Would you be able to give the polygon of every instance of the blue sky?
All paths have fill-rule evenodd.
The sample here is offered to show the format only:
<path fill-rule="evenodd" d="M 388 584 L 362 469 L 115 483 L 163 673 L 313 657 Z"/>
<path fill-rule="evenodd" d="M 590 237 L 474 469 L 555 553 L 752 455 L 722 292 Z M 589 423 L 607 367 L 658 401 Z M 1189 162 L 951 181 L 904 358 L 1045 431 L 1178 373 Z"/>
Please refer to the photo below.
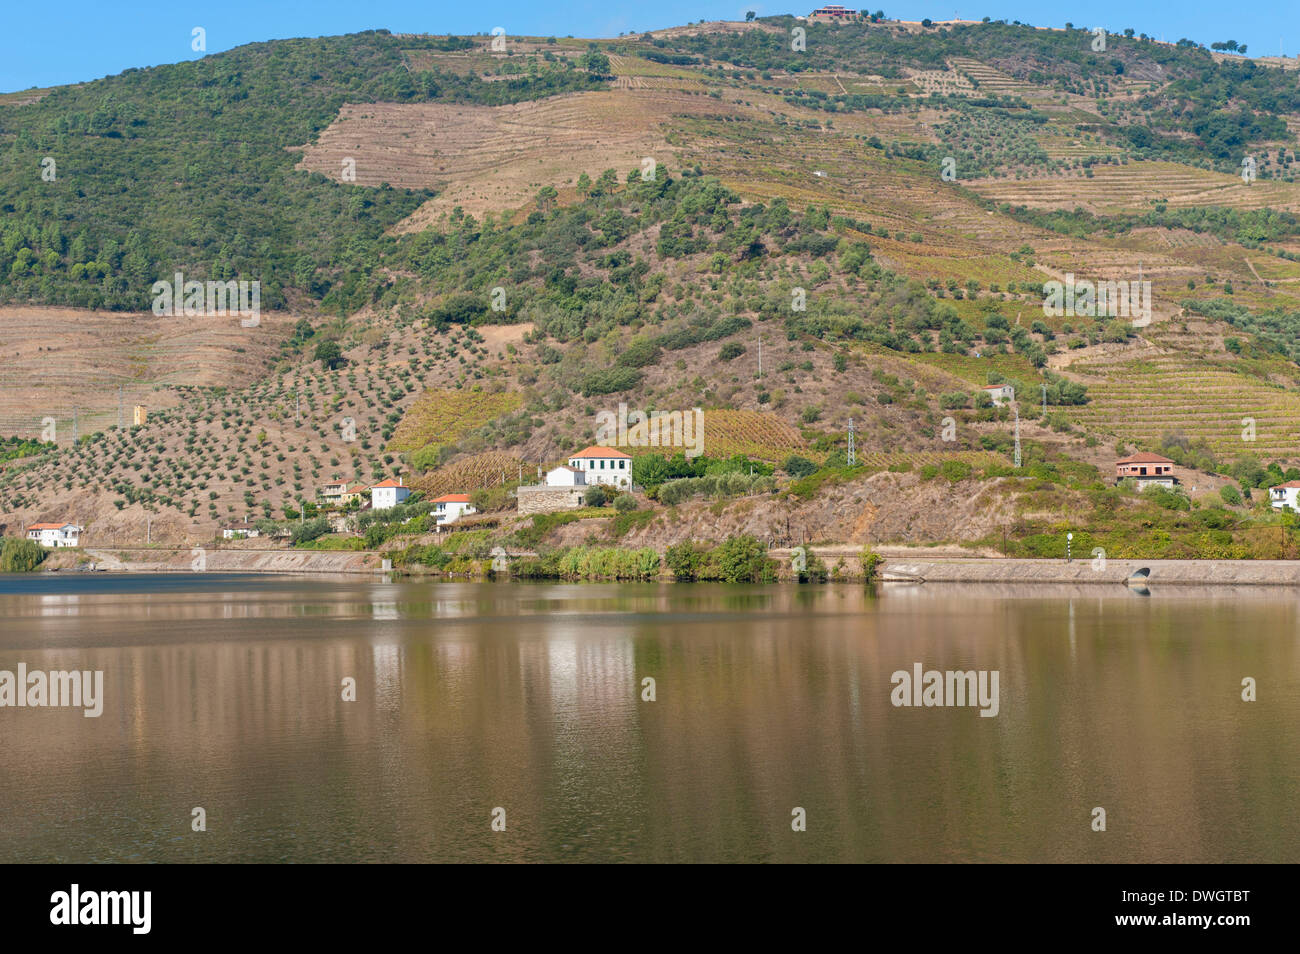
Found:
<path fill-rule="evenodd" d="M 427 0 L 230 0 L 190 4 L 173 0 L 121 0 L 117 2 L 66 0 L 55 5 L 14 1 L 5 8 L 0 33 L 0 92 L 94 79 L 127 69 L 197 58 L 190 45 L 193 27 L 205 28 L 208 54 L 264 39 L 337 34 L 382 27 L 397 32 L 484 34 L 501 25 L 509 34 L 605 37 L 708 19 L 742 19 L 747 9 L 761 14 L 806 13 L 816 5 L 810 0 L 747 4 L 730 0 L 633 2 L 629 0 L 568 0 L 558 3 L 499 0 L 491 4 L 431 2 Z M 889 17 L 906 19 L 983 18 L 1017 20 L 1043 26 L 1098 26 L 1117 31 L 1127 27 L 1172 41 L 1184 36 L 1203 43 L 1232 39 L 1248 44 L 1251 54 L 1277 55 L 1280 47 L 1290 57 L 1300 51 L 1300 5 L 1293 0 L 1261 3 L 1225 3 L 1219 0 L 982 0 L 977 4 L 950 0 L 892 3 L 875 0 L 870 10 L 883 9 Z M 844 6 L 854 7 L 855 0 L 842 0 Z"/>

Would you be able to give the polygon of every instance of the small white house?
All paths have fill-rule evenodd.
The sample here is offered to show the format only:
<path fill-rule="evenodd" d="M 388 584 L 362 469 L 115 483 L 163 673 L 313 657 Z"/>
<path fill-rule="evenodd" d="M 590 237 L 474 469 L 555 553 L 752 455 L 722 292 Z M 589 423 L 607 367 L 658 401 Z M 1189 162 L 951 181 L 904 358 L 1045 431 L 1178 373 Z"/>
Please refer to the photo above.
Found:
<path fill-rule="evenodd" d="M 574 466 L 563 465 L 546 472 L 545 483 L 547 487 L 567 487 L 584 486 L 586 482 L 584 471 Z"/>
<path fill-rule="evenodd" d="M 1270 500 L 1272 508 L 1280 510 L 1287 507 L 1296 512 L 1300 512 L 1300 481 L 1290 481 L 1270 488 Z"/>
<path fill-rule="evenodd" d="M 400 476 L 397 480 L 389 479 L 371 486 L 371 505 L 373 510 L 381 510 L 391 508 L 406 501 L 410 494 L 410 489 L 404 486 L 402 479 Z"/>
<path fill-rule="evenodd" d="M 1002 406 L 1010 403 L 1014 398 L 1014 389 L 1010 384 L 1002 383 L 1004 384 L 989 385 L 985 385 L 982 392 L 990 398 L 994 406 Z"/>
<path fill-rule="evenodd" d="M 229 540 L 260 537 L 261 533 L 255 526 L 245 523 L 221 528 L 222 539 Z"/>
<path fill-rule="evenodd" d="M 462 515 L 478 513 L 471 503 L 469 495 L 465 494 L 448 494 L 437 498 L 432 501 L 437 524 L 440 526 L 454 522 Z"/>
<path fill-rule="evenodd" d="M 628 455 L 609 447 L 591 446 L 570 457 L 568 465 L 582 472 L 585 485 L 602 484 L 622 488 L 630 488 L 632 483 L 631 463 L 633 459 Z"/>
<path fill-rule="evenodd" d="M 45 547 L 57 548 L 64 547 L 79 547 L 79 536 L 84 528 L 71 523 L 38 523 L 27 527 L 27 538 L 36 542 Z"/>

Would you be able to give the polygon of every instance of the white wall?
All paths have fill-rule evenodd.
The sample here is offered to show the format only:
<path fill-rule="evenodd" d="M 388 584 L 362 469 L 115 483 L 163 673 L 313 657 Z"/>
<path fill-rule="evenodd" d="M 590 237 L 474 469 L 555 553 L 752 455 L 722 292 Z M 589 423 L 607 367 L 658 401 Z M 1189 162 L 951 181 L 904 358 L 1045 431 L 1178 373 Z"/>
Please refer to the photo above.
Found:
<path fill-rule="evenodd" d="M 586 484 L 602 484 L 619 487 L 631 487 L 631 460 L 626 458 L 575 458 L 570 460 L 570 465 L 583 470 Z"/>

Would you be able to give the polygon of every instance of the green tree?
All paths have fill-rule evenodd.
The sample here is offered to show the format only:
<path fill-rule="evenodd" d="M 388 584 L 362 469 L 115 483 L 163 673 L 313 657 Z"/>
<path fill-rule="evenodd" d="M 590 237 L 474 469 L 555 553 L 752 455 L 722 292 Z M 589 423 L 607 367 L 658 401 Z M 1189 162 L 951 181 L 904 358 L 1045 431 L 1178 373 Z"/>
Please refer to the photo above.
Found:
<path fill-rule="evenodd" d="M 539 190 L 536 196 L 536 202 L 538 209 L 544 212 L 548 211 L 553 208 L 558 195 L 557 189 L 550 185 L 546 185 Z"/>
<path fill-rule="evenodd" d="M 600 78 L 604 78 L 612 75 L 609 57 L 596 50 L 589 50 L 578 59 L 578 66 L 593 76 Z"/>
<path fill-rule="evenodd" d="M 341 350 L 336 341 L 322 341 L 317 345 L 312 360 L 321 361 L 325 369 L 336 369 L 345 363 Z"/>

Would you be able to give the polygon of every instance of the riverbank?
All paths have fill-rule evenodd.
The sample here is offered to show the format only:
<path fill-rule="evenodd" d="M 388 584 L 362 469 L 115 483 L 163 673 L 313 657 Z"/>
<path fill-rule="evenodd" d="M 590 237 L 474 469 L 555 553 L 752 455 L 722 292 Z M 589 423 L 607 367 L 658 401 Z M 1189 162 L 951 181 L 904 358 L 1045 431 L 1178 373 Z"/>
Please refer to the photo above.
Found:
<path fill-rule="evenodd" d="M 1137 572 L 1147 570 L 1146 581 L 1151 585 L 1272 585 L 1300 586 L 1300 561 L 1225 561 L 1165 560 L 1146 561 L 1118 560 L 1094 561 L 1086 558 L 1068 563 L 1063 560 L 986 559 L 919 561 L 903 559 L 886 561 L 878 571 L 881 582 L 911 582 L 929 585 L 953 583 L 1044 584 L 1124 584 Z"/>
<path fill-rule="evenodd" d="M 356 573 L 382 569 L 383 554 L 370 551 L 326 551 L 279 549 L 155 548 L 122 548 L 88 549 L 84 551 L 97 570 L 116 572 L 226 572 L 280 574 Z"/>
<path fill-rule="evenodd" d="M 1147 569 L 1151 585 L 1300 585 L 1300 561 L 1095 560 L 1088 558 L 1071 561 L 957 556 L 951 551 L 937 551 L 943 555 L 921 558 L 902 548 L 882 547 L 876 577 L 880 582 L 1037 584 L 1123 584 L 1139 570 Z M 204 571 L 276 574 L 364 573 L 382 570 L 383 553 L 372 551 L 345 551 L 213 549 L 202 550 L 202 564 L 195 563 L 199 552 L 187 549 L 127 548 L 83 551 L 97 569 L 116 572 L 194 572 L 200 564 Z M 825 546 L 808 549 L 829 567 L 843 566 L 835 578 L 846 582 L 862 581 L 861 548 Z M 789 582 L 793 551 L 773 549 L 767 552 L 781 570 L 781 579 Z M 396 571 L 406 575 L 440 575 L 429 567 L 407 566 Z M 62 566 L 60 572 L 72 570 L 72 566 Z"/>

